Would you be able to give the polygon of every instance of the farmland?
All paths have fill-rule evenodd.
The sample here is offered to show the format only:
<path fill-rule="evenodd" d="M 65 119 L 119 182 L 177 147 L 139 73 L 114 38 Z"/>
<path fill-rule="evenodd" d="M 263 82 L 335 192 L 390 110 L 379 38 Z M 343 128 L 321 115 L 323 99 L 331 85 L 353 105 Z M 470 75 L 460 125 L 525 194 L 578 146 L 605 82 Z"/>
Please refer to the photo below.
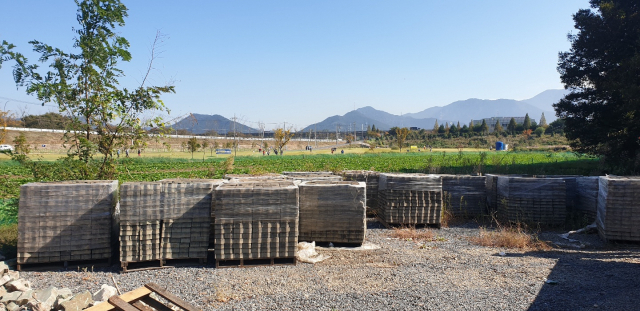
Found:
<path fill-rule="evenodd" d="M 135 181 L 152 181 L 167 178 L 222 178 L 225 173 L 248 174 L 278 173 L 284 171 L 330 171 L 337 172 L 349 169 L 369 169 L 384 172 L 417 172 L 451 174 L 495 173 L 512 174 L 570 174 L 591 175 L 598 174 L 599 163 L 597 159 L 579 156 L 572 153 L 515 152 L 434 152 L 404 153 L 393 152 L 377 153 L 358 153 L 337 154 L 270 156 L 237 156 L 233 164 L 225 158 L 211 158 L 195 160 L 157 157 L 151 158 L 122 158 L 118 160 L 117 178 L 120 182 Z M 24 183 L 36 181 L 29 169 L 12 160 L 0 161 L 0 199 L 19 198 L 19 186 Z M 51 169 L 59 169 L 62 163 L 58 161 L 43 161 L 43 164 Z"/>

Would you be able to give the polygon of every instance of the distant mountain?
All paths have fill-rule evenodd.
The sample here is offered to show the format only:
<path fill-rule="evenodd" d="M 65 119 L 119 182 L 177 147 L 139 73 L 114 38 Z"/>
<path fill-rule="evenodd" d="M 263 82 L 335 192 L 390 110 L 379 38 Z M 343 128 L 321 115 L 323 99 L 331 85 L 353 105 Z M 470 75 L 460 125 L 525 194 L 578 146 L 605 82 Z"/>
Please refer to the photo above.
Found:
<path fill-rule="evenodd" d="M 466 125 L 470 120 L 476 120 L 493 117 L 522 117 L 528 113 L 531 118 L 538 122 L 543 112 L 548 123 L 556 119 L 552 104 L 563 98 L 569 91 L 563 90 L 547 90 L 529 99 L 520 101 L 509 99 L 487 100 L 473 98 L 454 102 L 448 105 L 440 107 L 431 107 L 416 113 L 408 113 L 401 116 L 395 115 L 367 106 L 350 112 L 342 116 L 336 115 L 306 127 L 303 131 L 311 129 L 334 131 L 338 125 L 343 131 L 356 122 L 356 129 L 362 129 L 362 124 L 373 125 L 382 130 L 387 130 L 392 127 L 415 127 L 427 129 L 432 129 L 436 119 L 440 125 L 446 122 L 459 122 Z"/>
<path fill-rule="evenodd" d="M 557 103 L 557 102 L 570 92 L 570 91 L 562 89 L 552 90 L 547 90 L 537 95 L 530 99 L 525 100 L 521 101 L 534 106 L 544 111 L 554 111 L 552 104 Z M 550 117 L 545 114 L 548 119 Z"/>
<path fill-rule="evenodd" d="M 508 99 L 488 100 L 476 99 L 476 98 L 459 101 L 457 101 L 443 107 L 431 107 L 420 112 L 406 115 L 416 118 L 437 118 L 441 124 L 441 120 L 449 120 L 455 122 L 467 123 L 473 119 L 477 120 L 479 119 L 493 117 L 514 117 L 523 116 L 528 113 L 531 118 L 539 119 L 543 110 L 527 103 L 515 100 Z M 545 117 L 547 117 L 548 113 L 545 113 Z"/>
<path fill-rule="evenodd" d="M 195 114 L 194 112 L 193 116 L 195 120 L 189 116 L 175 123 L 171 128 L 178 129 L 184 129 L 196 134 L 203 134 L 214 129 L 219 134 L 225 134 L 234 130 L 234 122 L 231 120 L 219 115 L 213 115 Z M 236 121 L 235 126 L 236 131 L 242 133 L 254 133 L 259 132 L 258 130 L 237 122 Z"/>
<path fill-rule="evenodd" d="M 341 131 L 347 131 L 353 127 L 355 122 L 356 130 L 366 129 L 367 126 L 375 125 L 376 129 L 387 130 L 394 126 L 403 127 L 416 127 L 429 129 L 433 128 L 436 120 L 432 118 L 426 119 L 416 119 L 410 117 L 394 115 L 368 106 L 349 112 L 342 116 L 337 115 L 328 118 L 318 123 L 312 124 L 303 129 L 302 131 L 316 130 L 319 131 L 336 131 L 338 125 Z"/>

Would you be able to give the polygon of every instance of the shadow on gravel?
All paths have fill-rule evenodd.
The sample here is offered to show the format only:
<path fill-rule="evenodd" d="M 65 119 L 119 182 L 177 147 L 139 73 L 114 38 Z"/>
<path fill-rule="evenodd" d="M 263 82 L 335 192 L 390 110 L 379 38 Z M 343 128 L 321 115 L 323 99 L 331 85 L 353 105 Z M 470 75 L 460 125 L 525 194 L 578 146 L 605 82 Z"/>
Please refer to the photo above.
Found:
<path fill-rule="evenodd" d="M 560 251 L 542 252 L 531 252 L 521 255 L 535 257 L 556 259 L 557 261 L 547 280 L 528 310 L 638 310 L 640 303 L 640 264 L 637 263 L 640 258 L 640 249 L 636 247 L 627 248 L 617 247 L 609 251 L 592 251 L 564 252 Z"/>

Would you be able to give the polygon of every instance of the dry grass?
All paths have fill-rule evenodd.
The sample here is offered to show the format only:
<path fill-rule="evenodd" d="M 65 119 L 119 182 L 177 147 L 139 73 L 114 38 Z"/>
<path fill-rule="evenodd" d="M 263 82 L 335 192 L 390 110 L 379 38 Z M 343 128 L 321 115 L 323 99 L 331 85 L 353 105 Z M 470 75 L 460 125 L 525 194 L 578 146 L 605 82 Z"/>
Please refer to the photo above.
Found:
<path fill-rule="evenodd" d="M 18 226 L 17 224 L 16 224 L 12 224 L 10 225 L 0 226 L 0 252 L 7 258 L 15 258 L 17 255 Z"/>
<path fill-rule="evenodd" d="M 390 233 L 391 237 L 396 238 L 403 240 L 424 241 L 432 241 L 436 239 L 436 235 L 432 231 L 428 229 L 404 228 L 396 228 Z"/>
<path fill-rule="evenodd" d="M 509 226 L 511 227 L 500 226 L 495 230 L 488 230 L 484 228 L 481 228 L 477 237 L 471 237 L 470 241 L 478 245 L 493 247 L 514 248 L 532 250 L 548 250 L 552 248 L 545 242 L 540 240 L 533 234 L 528 232 L 519 225 Z"/>

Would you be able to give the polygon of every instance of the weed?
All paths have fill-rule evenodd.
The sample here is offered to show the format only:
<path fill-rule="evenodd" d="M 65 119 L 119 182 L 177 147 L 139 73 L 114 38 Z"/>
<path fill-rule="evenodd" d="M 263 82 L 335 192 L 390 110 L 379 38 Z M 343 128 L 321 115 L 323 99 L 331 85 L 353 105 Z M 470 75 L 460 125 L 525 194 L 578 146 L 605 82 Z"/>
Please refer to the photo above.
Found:
<path fill-rule="evenodd" d="M 469 238 L 472 243 L 483 246 L 510 248 L 514 248 L 532 250 L 548 250 L 552 248 L 544 241 L 540 241 L 534 233 L 528 232 L 522 224 L 518 223 L 508 226 L 504 226 L 499 224 L 495 230 L 491 230 L 484 228 L 480 229 L 478 236 Z"/>
<path fill-rule="evenodd" d="M 396 238 L 407 241 L 433 241 L 436 237 L 434 233 L 430 229 L 419 230 L 415 228 L 409 227 L 402 228 L 394 228 L 393 232 L 391 232 L 391 237 Z"/>
<path fill-rule="evenodd" d="M 7 258 L 16 258 L 17 254 L 18 229 L 18 224 L 14 223 L 13 224 L 0 226 L 0 252 Z"/>

